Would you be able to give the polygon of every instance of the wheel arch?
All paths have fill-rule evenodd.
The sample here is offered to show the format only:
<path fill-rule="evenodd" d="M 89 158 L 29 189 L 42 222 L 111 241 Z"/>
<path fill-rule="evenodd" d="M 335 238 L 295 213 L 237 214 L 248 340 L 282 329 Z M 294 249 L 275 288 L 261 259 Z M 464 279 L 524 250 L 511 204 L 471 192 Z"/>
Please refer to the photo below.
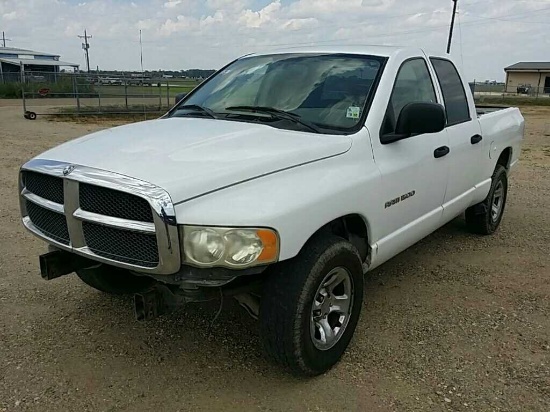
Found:
<path fill-rule="evenodd" d="M 497 161 L 496 165 L 502 165 L 505 169 L 509 170 L 512 158 L 513 151 L 512 147 L 509 146 L 504 149 L 501 153 Z"/>
<path fill-rule="evenodd" d="M 315 231 L 308 239 L 302 247 L 302 249 L 309 243 L 311 239 L 324 233 L 329 233 L 346 239 L 356 247 L 361 257 L 363 263 L 370 265 L 372 249 L 369 243 L 370 227 L 367 219 L 362 215 L 358 213 L 352 213 L 341 216 L 325 224 Z"/>

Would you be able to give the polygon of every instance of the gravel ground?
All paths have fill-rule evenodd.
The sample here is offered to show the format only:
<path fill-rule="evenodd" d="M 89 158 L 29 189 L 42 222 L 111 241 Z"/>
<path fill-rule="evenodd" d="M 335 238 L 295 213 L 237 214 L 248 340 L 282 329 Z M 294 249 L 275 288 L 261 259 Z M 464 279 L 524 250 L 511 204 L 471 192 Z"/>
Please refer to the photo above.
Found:
<path fill-rule="evenodd" d="M 109 125 L 54 122 L 41 118 L 33 122 L 22 119 L 20 108 L 0 103 L 0 224 L 2 228 L 0 266 L 0 411 L 137 411 L 237 410 L 290 411 L 369 410 L 396 411 L 546 411 L 550 410 L 550 108 L 528 108 L 524 111 L 527 121 L 526 142 L 520 165 L 512 176 L 507 210 L 499 232 L 491 237 L 478 237 L 465 233 L 463 219 L 457 219 L 367 276 L 364 310 L 353 341 L 342 361 L 326 375 L 310 380 L 295 379 L 264 360 L 259 348 L 257 325 L 235 303 L 227 301 L 220 317 L 211 325 L 218 307 L 216 303 L 191 306 L 175 314 L 142 325 L 133 319 L 131 300 L 106 296 L 84 285 L 74 275 L 47 282 L 40 279 L 37 258 L 46 245 L 23 230 L 19 218 L 16 180 L 18 167 L 27 159 L 58 143 Z"/>

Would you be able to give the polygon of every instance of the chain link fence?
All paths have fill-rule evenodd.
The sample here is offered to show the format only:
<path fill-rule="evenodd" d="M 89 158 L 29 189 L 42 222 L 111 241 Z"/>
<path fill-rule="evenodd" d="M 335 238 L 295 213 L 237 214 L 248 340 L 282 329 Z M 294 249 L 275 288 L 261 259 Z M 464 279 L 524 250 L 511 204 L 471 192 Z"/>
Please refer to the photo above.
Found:
<path fill-rule="evenodd" d="M 0 83 L 0 96 L 12 94 L 8 97 L 21 97 L 25 117 L 33 119 L 40 115 L 118 115 L 131 114 L 158 115 L 167 111 L 176 101 L 176 96 L 190 91 L 200 83 L 201 79 L 194 79 L 179 77 L 156 77 L 145 74 L 118 73 L 114 74 L 31 72 L 20 72 L 16 73 L 3 73 L 3 83 Z"/>
<path fill-rule="evenodd" d="M 3 72 L 0 84 L 0 98 L 4 97 L 21 98 L 24 117 L 34 119 L 39 115 L 73 116 L 142 114 L 144 118 L 160 116 L 176 103 L 176 96 L 187 93 L 197 86 L 203 79 L 166 76 L 161 77 L 157 74 L 137 73 L 117 73 L 113 74 L 97 73 L 82 73 L 21 71 L 23 72 Z M 521 85 L 512 89 L 503 83 L 487 82 L 471 82 L 470 87 L 477 101 L 513 104 L 550 104 L 550 87 L 539 88 L 528 85 Z"/>
<path fill-rule="evenodd" d="M 534 87 L 530 85 L 519 85 L 514 87 L 508 86 L 508 87 L 503 83 L 489 83 L 471 82 L 470 86 L 473 93 L 476 98 L 486 96 L 490 97 L 521 98 L 550 98 L 550 87 Z"/>

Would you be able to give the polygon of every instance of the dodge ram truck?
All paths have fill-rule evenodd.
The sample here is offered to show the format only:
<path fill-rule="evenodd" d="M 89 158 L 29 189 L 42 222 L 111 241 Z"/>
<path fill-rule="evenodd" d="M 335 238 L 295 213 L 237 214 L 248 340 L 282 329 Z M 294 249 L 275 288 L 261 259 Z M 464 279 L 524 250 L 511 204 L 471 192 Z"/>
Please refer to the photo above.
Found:
<path fill-rule="evenodd" d="M 189 303 L 234 297 L 258 321 L 262 345 L 271 359 L 297 374 L 311 376 L 328 371 L 341 357 L 353 336 L 363 304 L 364 275 L 464 212 L 468 229 L 480 235 L 491 235 L 501 223 L 508 193 L 508 177 L 519 158 L 525 122 L 518 108 L 476 107 L 470 89 L 449 56 L 411 48 L 360 46 L 298 49 L 243 56 L 225 66 L 187 95 L 161 118 L 96 132 L 51 149 L 23 164 L 19 175 L 22 222 L 27 229 L 50 245 L 48 252 L 40 256 L 40 273 L 47 280 L 75 272 L 87 284 L 105 293 L 133 294 L 136 318 L 145 321 Z"/>

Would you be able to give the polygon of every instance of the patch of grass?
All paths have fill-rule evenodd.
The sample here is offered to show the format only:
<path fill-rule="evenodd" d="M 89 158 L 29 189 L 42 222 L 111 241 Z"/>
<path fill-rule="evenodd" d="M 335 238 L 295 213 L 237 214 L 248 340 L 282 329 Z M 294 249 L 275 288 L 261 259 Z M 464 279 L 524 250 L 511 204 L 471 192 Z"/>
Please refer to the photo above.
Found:
<path fill-rule="evenodd" d="M 31 93 L 38 95 L 38 90 L 43 89 L 48 89 L 51 91 L 43 98 L 67 97 L 74 93 L 74 85 L 71 79 L 60 79 L 54 83 L 29 83 L 23 84 L 19 82 L 8 83 L 0 84 L 0 98 L 22 98 L 22 90 L 24 90 L 27 97 L 31 97 Z M 78 92 L 81 97 L 94 96 L 96 95 L 93 85 L 88 84 L 86 85 L 78 85 Z"/>
<path fill-rule="evenodd" d="M 6 83 L 4 84 L 0 84 L 0 98 L 21 98 L 21 83 Z"/>
<path fill-rule="evenodd" d="M 187 93 L 194 89 L 200 82 L 198 80 L 188 79 L 170 82 L 169 79 L 164 79 L 157 82 L 150 86 L 130 85 L 126 87 L 123 85 L 97 85 L 86 83 L 82 83 L 82 79 L 78 79 L 76 89 L 82 98 L 89 97 L 106 96 L 104 97 L 114 96 L 123 97 L 127 94 L 130 97 L 149 96 L 160 96 L 164 98 L 168 95 L 172 98 L 181 93 Z M 23 85 L 19 82 L 13 82 L 0 84 L 0 98 L 22 98 L 22 88 L 26 93 L 36 93 L 36 98 L 38 90 L 46 88 L 51 90 L 45 98 L 66 97 L 70 97 L 75 91 L 75 85 L 72 78 L 60 78 L 57 82 L 53 83 L 40 82 L 36 83 L 27 83 Z"/>
<path fill-rule="evenodd" d="M 49 121 L 66 122 L 84 124 L 106 124 L 110 127 L 114 127 L 120 125 L 155 119 L 165 113 L 154 113 L 150 112 L 145 114 L 130 113 L 128 114 L 114 114 L 92 115 L 57 115 L 49 116 Z"/>
<path fill-rule="evenodd" d="M 498 96 L 480 96 L 475 99 L 476 104 L 487 105 L 517 106 L 550 106 L 550 98 L 545 97 L 535 98 L 524 97 Z"/>
<path fill-rule="evenodd" d="M 168 108 L 164 106 L 136 104 L 134 105 L 104 105 L 100 107 L 98 106 L 81 106 L 79 110 L 77 107 L 63 107 L 58 109 L 57 115 L 91 115 L 96 114 L 100 115 L 119 114 L 127 114 L 159 113 L 168 111 Z"/>
<path fill-rule="evenodd" d="M 65 107 L 58 109 L 58 112 L 50 115 L 51 119 L 59 121 L 65 121 L 81 123 L 94 123 L 107 122 L 128 123 L 158 118 L 167 112 L 169 108 L 158 107 L 157 105 L 153 106 L 133 105 L 128 106 L 128 110 L 125 106 L 111 105 L 113 106 L 102 106 L 99 113 L 99 107 L 81 107 L 80 111 L 76 108 L 69 108 Z"/>
<path fill-rule="evenodd" d="M 122 85 L 105 85 L 95 86 L 95 90 L 101 95 L 107 96 L 109 95 L 124 96 L 126 93 L 129 96 L 136 96 L 138 97 L 143 95 L 148 96 L 152 95 L 165 97 L 168 91 L 170 97 L 174 97 L 180 93 L 187 93 L 194 89 L 200 82 L 193 80 L 183 82 L 179 82 L 175 84 L 167 83 L 162 83 L 160 87 L 155 84 L 151 86 L 147 86 L 129 85 L 126 87 Z M 165 84 L 171 84 L 168 86 Z"/>

